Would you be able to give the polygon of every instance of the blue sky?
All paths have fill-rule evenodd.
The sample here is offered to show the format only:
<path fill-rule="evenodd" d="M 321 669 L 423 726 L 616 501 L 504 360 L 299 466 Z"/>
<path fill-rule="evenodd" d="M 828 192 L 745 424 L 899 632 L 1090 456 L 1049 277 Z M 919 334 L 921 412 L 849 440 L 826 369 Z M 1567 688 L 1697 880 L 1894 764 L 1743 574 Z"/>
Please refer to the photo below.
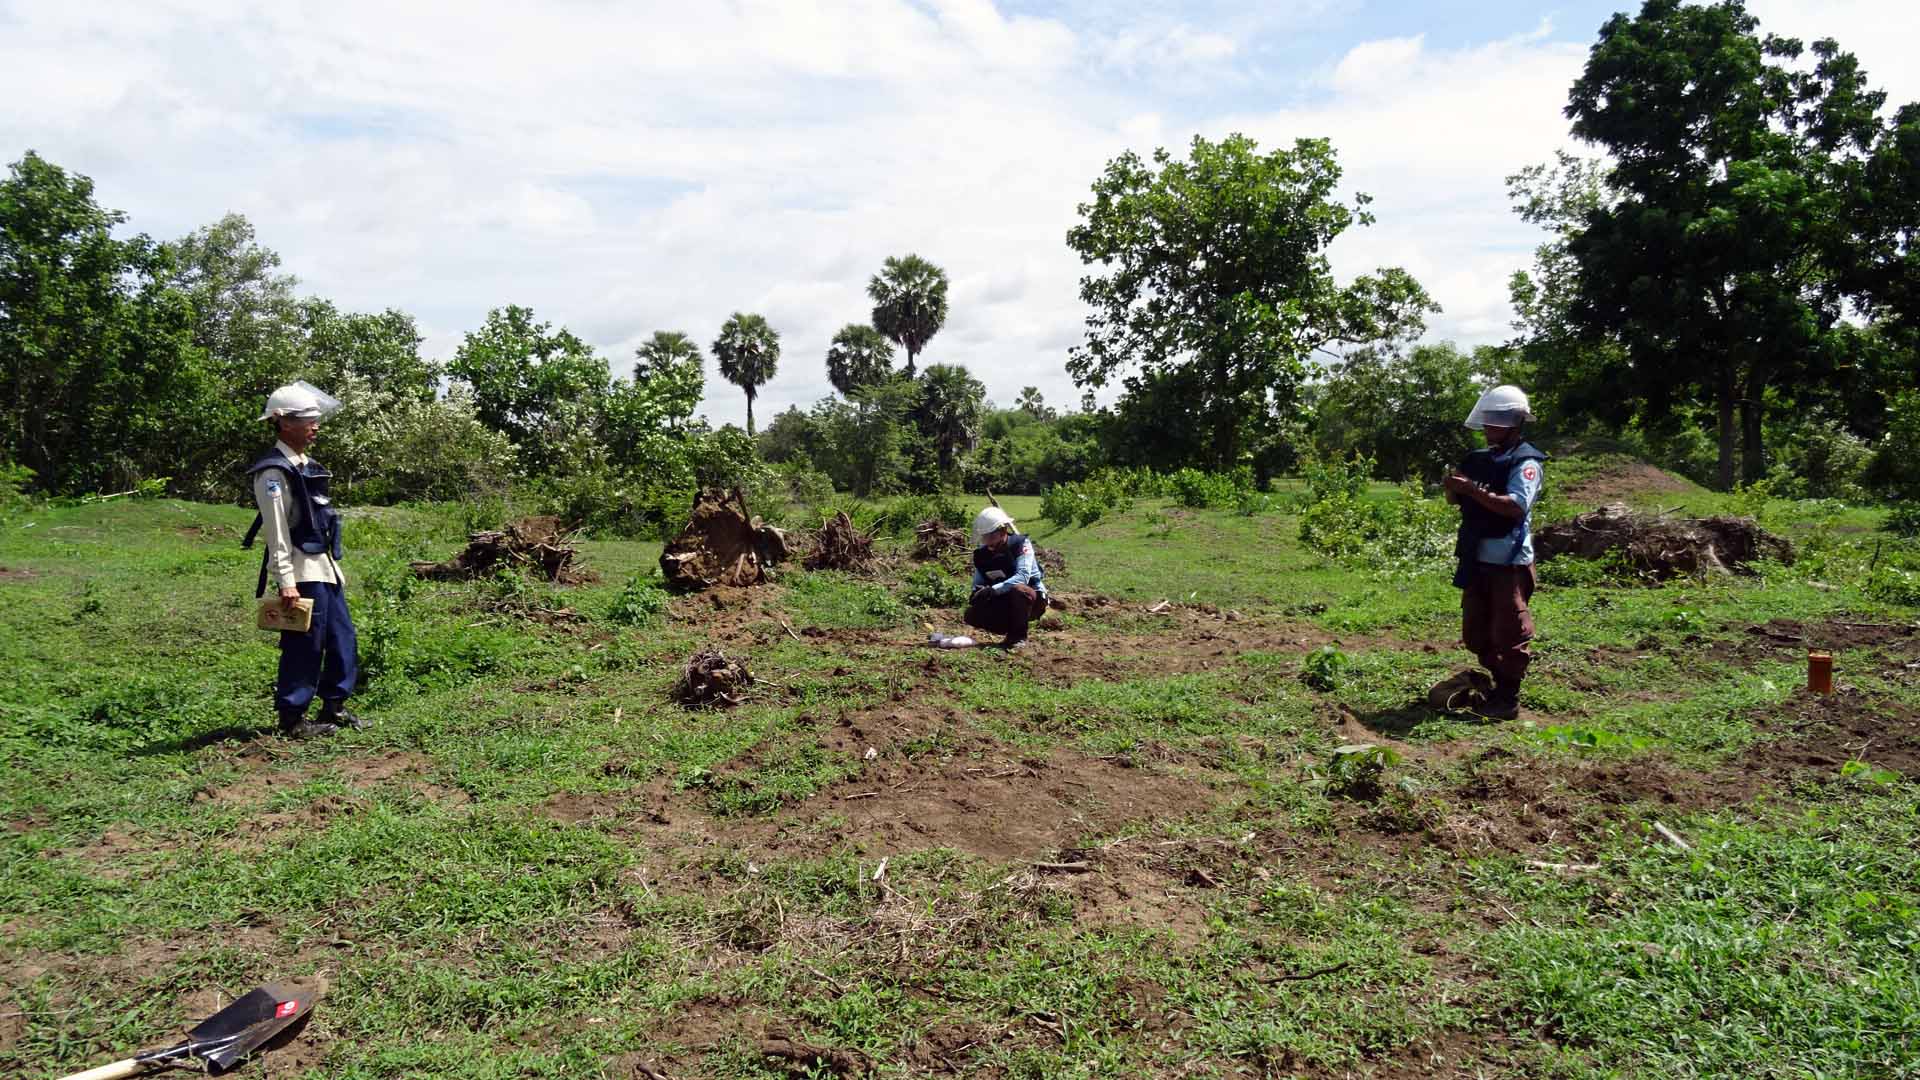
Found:
<path fill-rule="evenodd" d="M 101 201 L 130 213 L 133 227 L 166 238 L 239 211 L 309 290 L 352 309 L 402 308 L 420 319 L 430 355 L 446 358 L 491 307 L 518 302 L 587 338 L 624 374 L 636 344 L 656 329 L 682 329 L 706 343 L 732 310 L 762 311 L 784 337 L 780 373 L 762 392 L 758 416 L 826 395 L 823 351 L 836 328 L 869 317 L 863 286 L 885 256 L 914 251 L 946 267 L 953 280 L 952 318 L 923 359 L 967 365 L 1002 403 L 1035 384 L 1055 403 L 1078 400 L 1063 361 L 1080 334 L 1079 264 L 1063 243 L 1077 203 L 1111 156 L 1241 131 L 1274 146 L 1305 135 L 1332 138 L 1353 189 L 1373 194 L 1379 223 L 1341 238 L 1332 254 L 1342 275 L 1404 265 L 1444 304 L 1429 334 L 1471 345 L 1507 335 L 1506 281 L 1540 239 L 1509 212 L 1501 178 L 1568 145 L 1561 106 L 1595 33 L 1615 5 L 1325 2 L 1290 4 L 950 0 L 688 3 L 203 3 L 184 0 L 0 1 L 0 148 L 11 162 L 28 148 L 95 179 Z M 1920 98 L 1911 63 L 1920 35 L 1904 2 L 1752 3 L 1767 30 L 1838 37 L 1900 101 Z M 743 397 L 709 370 L 708 415 L 723 422 L 743 417 Z"/>

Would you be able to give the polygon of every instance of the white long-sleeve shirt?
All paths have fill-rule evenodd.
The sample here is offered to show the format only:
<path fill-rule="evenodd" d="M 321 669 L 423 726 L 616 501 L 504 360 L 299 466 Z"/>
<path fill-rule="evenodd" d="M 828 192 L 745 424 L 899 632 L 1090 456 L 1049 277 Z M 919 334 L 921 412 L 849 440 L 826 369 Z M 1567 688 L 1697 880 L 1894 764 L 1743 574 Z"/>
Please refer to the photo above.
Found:
<path fill-rule="evenodd" d="M 308 554 L 291 543 L 291 531 L 304 520 L 304 508 L 294 496 L 285 475 L 279 469 L 264 469 L 254 476 L 253 492 L 262 520 L 261 536 L 265 542 L 269 580 L 277 588 L 293 588 L 300 582 L 330 582 L 345 587 L 344 575 L 330 553 Z M 282 441 L 276 441 L 275 448 L 297 468 L 309 462 L 307 455 L 295 452 Z"/>

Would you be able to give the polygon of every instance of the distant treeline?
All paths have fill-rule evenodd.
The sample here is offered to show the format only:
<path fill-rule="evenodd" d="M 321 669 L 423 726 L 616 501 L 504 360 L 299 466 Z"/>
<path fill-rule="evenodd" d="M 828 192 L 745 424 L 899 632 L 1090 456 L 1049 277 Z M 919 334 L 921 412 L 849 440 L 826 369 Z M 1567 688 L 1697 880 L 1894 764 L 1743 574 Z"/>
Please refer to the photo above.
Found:
<path fill-rule="evenodd" d="M 947 272 L 916 254 L 887 259 L 867 284 L 872 310 L 815 348 L 837 393 L 808 409 L 789 408 L 756 434 L 753 404 L 782 361 L 782 335 L 759 314 L 735 312 L 704 350 L 687 331 L 658 331 L 637 350 L 627 375 L 574 335 L 515 305 L 494 309 L 444 365 L 422 357 L 415 320 L 400 310 L 356 314 L 304 295 L 237 214 L 170 242 L 114 234 L 124 217 L 97 204 L 91 182 L 28 151 L 0 185 L 0 492 L 78 493 L 157 485 L 191 498 L 234 498 L 238 468 L 265 438 L 254 416 L 272 386 L 305 377 L 346 401 L 323 435 L 324 458 L 355 500 L 453 499 L 515 491 L 607 528 L 640 529 L 678 514 L 696 483 L 771 484 L 776 465 L 790 488 L 880 494 L 977 488 L 1036 493 L 1110 467 L 1247 475 L 1256 488 L 1312 458 L 1360 455 L 1385 479 L 1432 477 L 1469 446 L 1459 424 L 1479 389 L 1503 381 L 1528 389 L 1544 436 L 1607 436 L 1718 487 L 1766 482 L 1780 493 L 1913 499 L 1920 484 L 1920 104 L 1893 109 L 1838 44 L 1766 37 L 1742 5 L 1654 0 L 1605 24 L 1566 106 L 1573 134 L 1607 155 L 1591 161 L 1565 156 L 1508 178 L 1517 213 L 1550 233 L 1530 269 L 1513 276 L 1514 339 L 1470 351 L 1418 342 L 1438 305 L 1405 269 L 1387 267 L 1340 284 L 1325 252 L 1346 229 L 1375 224 L 1366 195 L 1337 199 L 1341 171 L 1332 144 L 1320 138 L 1265 152 L 1243 135 L 1109 161 L 1065 240 L 1085 263 L 1086 338 L 1061 359 L 1084 394 L 1077 410 L 1057 411 L 1031 386 L 1002 408 L 963 366 L 922 362 L 949 317 Z M 747 429 L 714 428 L 692 414 L 704 392 L 706 355 L 748 397 Z M 1096 408 L 1094 391 L 1113 385 L 1118 399 Z"/>

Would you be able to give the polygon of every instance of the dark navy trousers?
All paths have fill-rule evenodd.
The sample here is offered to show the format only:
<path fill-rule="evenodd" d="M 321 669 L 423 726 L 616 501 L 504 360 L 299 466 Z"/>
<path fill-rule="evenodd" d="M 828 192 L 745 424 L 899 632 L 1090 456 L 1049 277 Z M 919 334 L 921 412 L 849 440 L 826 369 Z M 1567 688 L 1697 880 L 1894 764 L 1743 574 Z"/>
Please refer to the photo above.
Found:
<path fill-rule="evenodd" d="M 317 694 L 325 702 L 338 702 L 353 694 L 358 678 L 357 639 L 341 586 L 330 582 L 299 582 L 296 587 L 302 596 L 313 600 L 311 626 L 307 633 L 282 632 L 275 705 L 281 713 L 304 713 Z"/>

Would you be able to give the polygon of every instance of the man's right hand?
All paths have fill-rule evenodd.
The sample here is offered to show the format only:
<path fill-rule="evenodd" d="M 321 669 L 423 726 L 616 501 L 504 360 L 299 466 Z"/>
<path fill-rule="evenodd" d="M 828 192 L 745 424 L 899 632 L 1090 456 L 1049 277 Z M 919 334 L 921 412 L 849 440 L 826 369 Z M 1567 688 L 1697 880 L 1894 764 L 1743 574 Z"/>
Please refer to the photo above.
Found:
<path fill-rule="evenodd" d="M 284 587 L 279 590 L 281 608 L 290 610 L 301 597 L 301 595 L 296 587 Z"/>

